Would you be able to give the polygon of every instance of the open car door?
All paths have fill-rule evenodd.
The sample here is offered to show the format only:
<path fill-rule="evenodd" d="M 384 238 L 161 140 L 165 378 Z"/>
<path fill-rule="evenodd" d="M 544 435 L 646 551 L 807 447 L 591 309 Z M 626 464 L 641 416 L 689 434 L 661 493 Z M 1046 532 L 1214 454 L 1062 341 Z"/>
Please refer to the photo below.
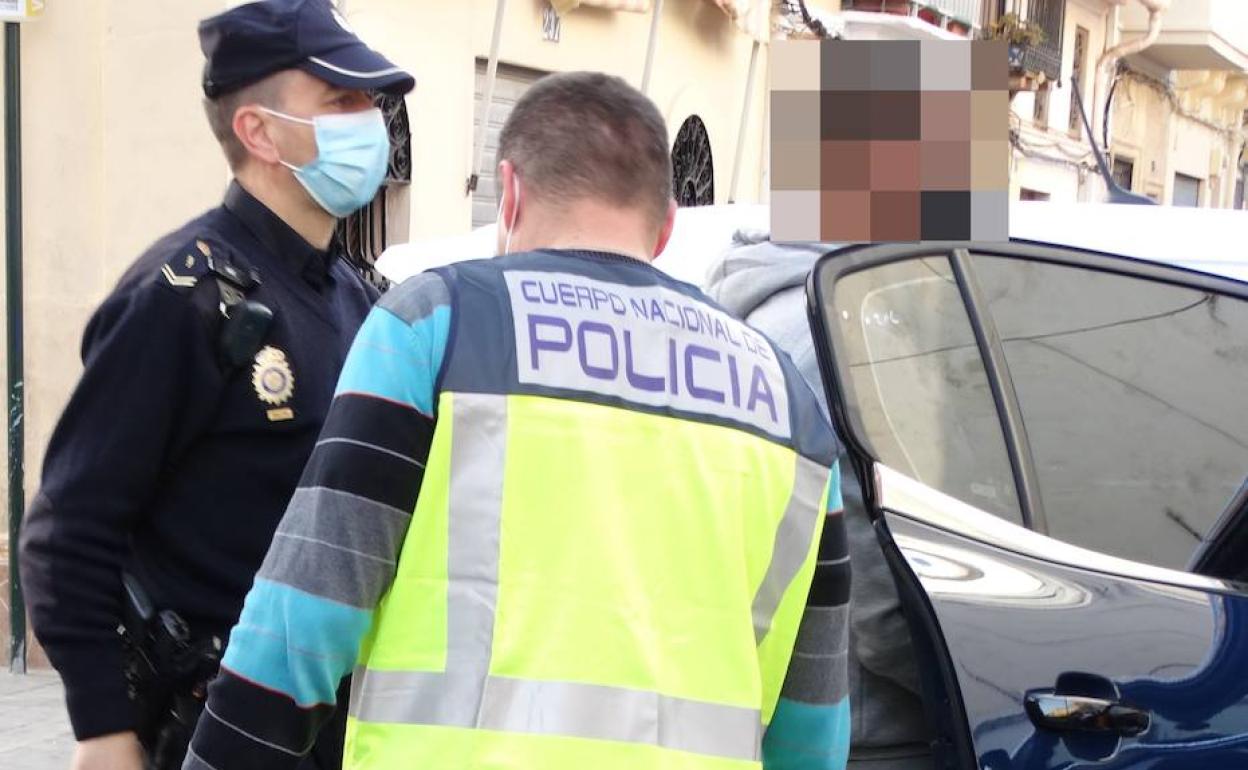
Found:
<path fill-rule="evenodd" d="M 1040 244 L 867 245 L 833 252 L 820 259 L 807 284 L 811 324 L 834 422 L 850 451 L 882 549 L 895 577 L 916 647 L 939 767 L 995 770 L 1055 768 L 1248 768 L 1248 585 L 1248 513 L 1248 293 L 1244 283 L 1150 263 Z"/>

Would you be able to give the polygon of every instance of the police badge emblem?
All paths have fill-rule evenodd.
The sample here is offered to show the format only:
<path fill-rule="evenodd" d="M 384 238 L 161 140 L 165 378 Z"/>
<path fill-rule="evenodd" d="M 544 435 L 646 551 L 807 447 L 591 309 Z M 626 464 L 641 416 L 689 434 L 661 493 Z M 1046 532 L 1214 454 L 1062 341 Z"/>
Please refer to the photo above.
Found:
<path fill-rule="evenodd" d="M 294 389 L 294 378 L 286 354 L 281 350 L 272 346 L 265 346 L 256 355 L 254 361 L 252 383 L 258 398 L 263 402 L 278 408 L 292 397 Z M 270 420 L 274 418 L 272 413 L 278 411 L 287 412 L 291 410 L 270 410 Z"/>

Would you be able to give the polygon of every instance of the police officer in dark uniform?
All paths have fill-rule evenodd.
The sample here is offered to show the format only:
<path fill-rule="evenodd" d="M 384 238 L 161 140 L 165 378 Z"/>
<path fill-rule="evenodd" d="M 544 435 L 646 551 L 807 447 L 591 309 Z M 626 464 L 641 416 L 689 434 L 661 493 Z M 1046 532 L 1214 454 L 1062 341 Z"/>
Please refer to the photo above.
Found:
<path fill-rule="evenodd" d="M 222 204 L 160 239 L 133 264 L 90 320 L 82 342 L 83 374 L 49 444 L 40 491 L 26 514 L 20 564 L 35 633 L 64 681 L 70 718 L 78 744 L 73 767 L 84 770 L 180 766 L 185 747 L 167 735 L 168 722 L 195 720 L 194 703 L 244 599 L 320 432 L 346 351 L 377 295 L 330 246 L 337 219 L 370 202 L 383 180 L 389 159 L 388 133 L 371 93 L 404 94 L 415 85 L 411 76 L 362 43 L 328 0 L 262 0 L 200 22 L 206 112 L 235 175 Z M 342 724 L 312 756 L 312 767 L 339 767 Z M 154 682 L 136 674 L 135 657 L 157 670 Z"/>

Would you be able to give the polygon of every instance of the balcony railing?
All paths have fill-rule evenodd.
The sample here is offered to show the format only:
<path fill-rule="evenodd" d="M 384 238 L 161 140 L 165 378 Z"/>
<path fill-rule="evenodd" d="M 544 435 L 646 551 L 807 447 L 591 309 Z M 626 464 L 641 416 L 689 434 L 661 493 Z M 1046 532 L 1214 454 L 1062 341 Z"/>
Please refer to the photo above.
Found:
<path fill-rule="evenodd" d="M 957 21 L 969 28 L 978 28 L 982 20 L 982 13 L 985 0 L 843 0 L 841 7 L 845 10 L 867 11 L 916 16 L 921 15 L 928 16 L 928 20 L 932 21 L 931 15 L 942 18 L 940 22 L 933 22 L 943 26 L 942 22 Z"/>
<path fill-rule="evenodd" d="M 983 0 L 925 0 L 917 5 L 928 7 L 943 15 L 964 23 L 970 26 L 976 27 L 980 25 L 983 6 Z"/>
<path fill-rule="evenodd" d="M 1044 40 L 1037 45 L 1025 47 L 1023 58 L 1023 70 L 1043 73 L 1051 80 L 1059 80 L 1061 75 L 1061 66 L 1065 4 L 1064 0 L 1029 0 L 1025 17 L 1027 21 L 1037 25 L 1044 31 Z"/>

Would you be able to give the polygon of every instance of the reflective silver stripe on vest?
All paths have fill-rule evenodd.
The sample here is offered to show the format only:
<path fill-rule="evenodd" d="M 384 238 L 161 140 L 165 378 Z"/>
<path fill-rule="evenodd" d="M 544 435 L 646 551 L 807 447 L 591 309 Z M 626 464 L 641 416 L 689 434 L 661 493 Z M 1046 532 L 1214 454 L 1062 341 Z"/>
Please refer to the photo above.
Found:
<path fill-rule="evenodd" d="M 752 604 L 752 615 L 756 641 L 759 645 L 769 632 L 775 614 L 786 591 L 808 557 L 817 526 L 825 513 L 820 505 L 830 474 L 829 469 L 800 455 L 796 455 L 796 468 L 791 495 L 777 530 L 771 560 Z"/>
<path fill-rule="evenodd" d="M 356 671 L 353 686 L 353 717 L 371 722 L 448 726 L 635 743 L 734 759 L 758 761 L 761 741 L 761 717 L 758 710 L 671 697 L 651 692 L 578 683 L 548 682 L 488 676 L 480 699 L 481 681 L 444 674 L 360 669 Z M 479 711 L 474 714 L 471 707 L 479 702 Z"/>
<path fill-rule="evenodd" d="M 484 729 L 646 744 L 707 755 L 757 761 L 761 752 L 761 715 L 758 710 L 671 697 L 652 692 L 587 684 L 525 680 L 488 675 L 496 612 L 503 480 L 506 456 L 506 397 L 499 395 L 455 393 L 452 414 L 447 620 L 447 660 L 445 673 L 356 669 L 349 708 L 356 719 L 376 723 L 396 723 Z"/>
<path fill-rule="evenodd" d="M 467 692 L 475 690 L 478 699 L 483 681 L 489 673 L 497 599 L 503 483 L 506 455 L 507 421 L 507 398 L 501 395 L 456 393 L 454 397 L 450 460 L 448 542 L 447 650 L 446 669 Z M 475 715 L 480 703 L 463 701 L 462 706 Z"/>
<path fill-rule="evenodd" d="M 357 680 L 352 683 L 349 713 L 362 719 L 465 726 L 474 724 L 481 705 L 481 697 L 490 666 L 497 595 L 503 479 L 505 466 L 507 397 L 487 394 L 455 393 L 452 408 L 450 472 L 448 496 L 447 633 L 446 673 L 407 673 L 409 693 L 390 688 L 371 689 Z M 402 719 L 375 719 L 368 714 L 394 714 L 405 706 L 412 716 Z"/>

